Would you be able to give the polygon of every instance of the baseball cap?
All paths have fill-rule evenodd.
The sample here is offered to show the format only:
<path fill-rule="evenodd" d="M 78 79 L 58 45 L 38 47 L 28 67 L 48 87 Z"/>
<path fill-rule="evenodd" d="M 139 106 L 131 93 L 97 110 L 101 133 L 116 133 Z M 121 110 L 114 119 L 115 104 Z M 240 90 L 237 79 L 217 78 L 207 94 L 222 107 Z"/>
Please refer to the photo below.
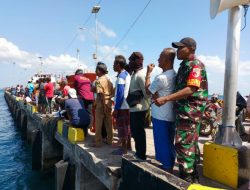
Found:
<path fill-rule="evenodd" d="M 68 95 L 72 98 L 77 98 L 76 91 L 74 88 L 70 88 L 68 91 Z"/>
<path fill-rule="evenodd" d="M 194 48 L 192 49 L 196 50 L 196 42 L 193 38 L 187 37 L 186 37 L 182 39 L 178 42 L 174 42 L 172 43 L 172 47 L 177 48 L 186 46 L 187 47 Z"/>
<path fill-rule="evenodd" d="M 219 98 L 219 95 L 214 93 L 211 97 L 214 98 Z"/>

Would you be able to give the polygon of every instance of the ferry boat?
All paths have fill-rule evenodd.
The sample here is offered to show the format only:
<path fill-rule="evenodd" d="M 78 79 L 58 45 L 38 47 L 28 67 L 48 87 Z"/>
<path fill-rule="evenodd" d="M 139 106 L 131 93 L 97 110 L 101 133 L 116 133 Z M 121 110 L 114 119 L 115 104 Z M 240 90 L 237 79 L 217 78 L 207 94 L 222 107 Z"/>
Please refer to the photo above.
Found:
<path fill-rule="evenodd" d="M 42 78 L 51 78 L 51 82 L 54 83 L 56 82 L 56 77 L 51 74 L 42 73 L 39 73 L 35 74 L 35 75 L 31 77 L 31 81 L 32 83 L 36 83 L 36 81 Z"/>

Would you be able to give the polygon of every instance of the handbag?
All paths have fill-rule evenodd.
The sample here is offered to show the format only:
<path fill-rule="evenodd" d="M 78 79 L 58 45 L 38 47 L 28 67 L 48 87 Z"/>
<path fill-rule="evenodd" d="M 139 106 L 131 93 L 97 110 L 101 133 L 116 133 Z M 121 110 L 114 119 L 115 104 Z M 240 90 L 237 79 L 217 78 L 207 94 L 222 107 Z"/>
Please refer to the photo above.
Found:
<path fill-rule="evenodd" d="M 129 90 L 129 93 L 126 99 L 127 103 L 128 103 L 129 107 L 133 107 L 137 105 L 139 103 L 140 103 L 144 96 L 142 91 L 140 90 L 136 90 L 138 91 L 130 92 Z"/>

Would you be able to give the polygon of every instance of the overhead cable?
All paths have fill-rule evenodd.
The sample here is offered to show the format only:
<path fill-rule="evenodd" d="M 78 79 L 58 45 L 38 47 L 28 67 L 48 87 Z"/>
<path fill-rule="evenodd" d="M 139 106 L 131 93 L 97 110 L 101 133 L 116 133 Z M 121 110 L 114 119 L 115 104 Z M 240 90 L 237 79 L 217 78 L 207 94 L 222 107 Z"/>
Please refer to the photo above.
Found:
<path fill-rule="evenodd" d="M 63 52 L 63 54 L 65 54 L 77 38 L 79 34 L 79 32 L 76 32 L 76 33 L 72 39 L 65 48 Z M 83 24 L 83 26 L 86 26 L 90 19 L 92 15 L 91 11 L 89 15 Z M 100 5 L 102 1 L 103 0 L 99 0 L 97 4 L 98 5 Z"/>
<path fill-rule="evenodd" d="M 111 50 L 110 54 L 109 52 L 106 56 L 104 56 L 103 60 L 107 59 L 120 44 L 127 36 L 132 29 L 143 14 L 151 2 L 153 0 L 149 0 L 144 7 L 137 17 L 135 19 L 127 30 L 122 37 L 115 45 Z"/>

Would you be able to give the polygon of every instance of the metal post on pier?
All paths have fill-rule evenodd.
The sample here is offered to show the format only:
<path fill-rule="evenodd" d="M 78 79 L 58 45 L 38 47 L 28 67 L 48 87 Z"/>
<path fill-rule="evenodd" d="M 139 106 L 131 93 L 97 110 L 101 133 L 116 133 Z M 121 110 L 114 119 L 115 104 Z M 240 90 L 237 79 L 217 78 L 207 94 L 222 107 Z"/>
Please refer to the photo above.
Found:
<path fill-rule="evenodd" d="M 238 146 L 242 145 L 242 141 L 235 130 L 235 123 L 236 101 L 237 88 L 238 76 L 238 66 L 239 58 L 240 40 L 241 18 L 241 10 L 239 6 L 237 6 L 230 9 L 229 10 L 228 22 L 227 37 L 226 56 L 224 86 L 224 104 L 222 122 L 222 126 L 220 126 L 220 138 L 217 138 L 216 141 L 221 144 L 228 145 L 234 145 Z"/>
<path fill-rule="evenodd" d="M 94 6 L 92 9 L 92 13 L 96 14 L 95 15 L 95 46 L 96 44 L 95 54 L 93 54 L 93 57 L 96 61 L 97 64 L 98 60 L 98 33 L 97 28 L 98 30 L 97 14 L 99 11 L 101 7 L 97 5 L 98 6 Z"/>

